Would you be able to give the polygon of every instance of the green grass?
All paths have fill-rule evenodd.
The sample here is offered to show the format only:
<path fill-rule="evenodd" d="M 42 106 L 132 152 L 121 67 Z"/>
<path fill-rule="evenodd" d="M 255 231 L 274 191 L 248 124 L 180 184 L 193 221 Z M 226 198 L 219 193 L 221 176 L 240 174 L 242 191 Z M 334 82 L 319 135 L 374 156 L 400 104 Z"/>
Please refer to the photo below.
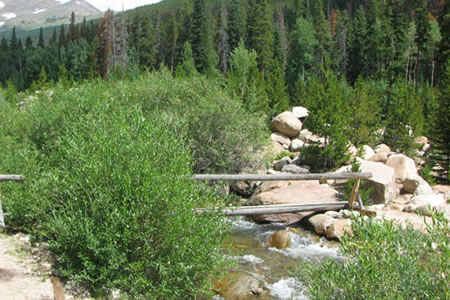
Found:
<path fill-rule="evenodd" d="M 405 229 L 391 222 L 385 221 L 381 223 L 370 220 L 356 219 L 353 225 L 354 237 L 347 236 L 342 239 L 341 251 L 345 257 L 344 261 L 330 260 L 321 264 L 311 264 L 304 266 L 295 272 L 298 277 L 308 288 L 309 296 L 313 299 L 449 299 L 450 295 L 448 272 L 450 268 L 449 224 L 444 215 L 435 213 L 431 224 L 427 224 L 428 233 L 421 233 L 409 227 Z"/>

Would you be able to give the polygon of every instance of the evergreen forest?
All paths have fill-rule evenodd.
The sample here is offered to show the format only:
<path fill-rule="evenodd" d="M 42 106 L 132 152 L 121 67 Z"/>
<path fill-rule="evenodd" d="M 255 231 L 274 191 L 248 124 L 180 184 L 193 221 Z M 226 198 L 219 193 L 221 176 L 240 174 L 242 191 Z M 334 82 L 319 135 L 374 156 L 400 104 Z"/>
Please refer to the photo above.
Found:
<path fill-rule="evenodd" d="M 449 183 L 450 158 L 450 0 L 164 0 L 158 3 L 123 12 L 106 11 L 101 20 L 76 22 L 77 16 L 72 12 L 71 22 L 58 28 L 43 28 L 21 40 L 15 28 L 0 40 L 0 174 L 24 174 L 24 184 L 1 183 L 7 230 L 30 233 L 32 243 L 45 242 L 55 259 L 53 266 L 63 280 L 69 279 L 86 287 L 92 295 L 108 298 L 114 289 L 123 292 L 124 299 L 197 299 L 214 295 L 211 283 L 231 266 L 223 251 L 224 242 L 231 232 L 231 225 L 220 210 L 241 200 L 225 194 L 219 185 L 198 184 L 191 179 L 194 174 L 235 174 L 262 170 L 274 157 L 264 157 L 269 147 L 269 125 L 274 117 L 296 106 L 306 107 L 310 114 L 301 125 L 324 141 L 302 149 L 299 160 L 314 172 L 331 172 L 349 162 L 349 144 L 359 149 L 384 143 L 394 151 L 421 160 L 421 176 L 429 182 Z M 350 268 L 339 260 L 309 268 L 301 265 L 313 286 L 308 286 L 313 299 L 342 298 L 361 294 L 363 298 L 400 298 L 448 298 L 449 241 L 448 220 L 438 215 L 431 215 L 436 224 L 427 235 L 414 231 L 403 231 L 388 222 L 383 225 L 359 220 L 354 228 L 355 238 L 346 235 L 342 241 L 344 255 L 359 257 Z M 431 150 L 426 152 L 417 142 L 422 135 L 430 138 Z M 336 288 L 340 282 L 349 287 Z M 368 266 L 360 277 L 362 266 Z"/>

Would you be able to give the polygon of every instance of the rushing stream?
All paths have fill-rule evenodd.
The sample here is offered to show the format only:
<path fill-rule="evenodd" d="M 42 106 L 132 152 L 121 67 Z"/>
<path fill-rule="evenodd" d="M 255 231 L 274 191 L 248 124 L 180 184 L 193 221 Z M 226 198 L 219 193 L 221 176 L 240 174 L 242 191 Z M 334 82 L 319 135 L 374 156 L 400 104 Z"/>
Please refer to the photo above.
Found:
<path fill-rule="evenodd" d="M 298 266 L 307 261 L 317 261 L 329 258 L 337 259 L 341 258 L 337 242 L 332 242 L 321 239 L 308 231 L 296 226 L 292 227 L 287 227 L 273 224 L 267 225 L 258 225 L 252 222 L 247 221 L 243 218 L 237 218 L 232 220 L 234 234 L 228 242 L 229 256 L 238 262 L 237 270 L 243 272 L 250 274 L 255 277 L 260 281 L 264 283 L 266 289 L 270 292 L 269 296 L 263 297 L 263 299 L 309 299 L 305 296 L 304 288 L 300 282 L 289 274 L 289 269 Z M 270 236 L 275 232 L 281 230 L 288 230 L 291 240 L 291 244 L 289 248 L 279 250 L 275 248 L 269 248 L 267 242 Z"/>

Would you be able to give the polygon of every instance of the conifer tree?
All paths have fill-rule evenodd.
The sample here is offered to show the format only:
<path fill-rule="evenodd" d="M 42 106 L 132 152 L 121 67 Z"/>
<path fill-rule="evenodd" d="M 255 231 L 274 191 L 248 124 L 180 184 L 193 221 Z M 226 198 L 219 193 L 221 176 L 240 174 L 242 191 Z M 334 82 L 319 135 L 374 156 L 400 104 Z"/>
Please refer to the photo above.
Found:
<path fill-rule="evenodd" d="M 56 28 L 54 28 L 53 31 L 52 36 L 49 41 L 49 45 L 56 45 L 57 41 L 57 35 Z"/>
<path fill-rule="evenodd" d="M 238 45 L 240 41 L 245 39 L 245 16 L 243 8 L 240 0 L 231 0 L 229 7 L 227 34 L 229 39 L 229 45 L 230 51 L 234 50 Z"/>
<path fill-rule="evenodd" d="M 284 74 L 278 61 L 279 60 L 274 59 L 271 67 L 271 71 L 267 79 L 266 86 L 266 91 L 269 103 L 269 116 L 273 117 L 289 109 L 289 95 L 287 91 L 287 87 L 284 78 Z"/>
<path fill-rule="evenodd" d="M 154 27 L 153 27 L 149 18 L 144 18 L 141 23 L 141 31 L 138 37 L 139 53 L 138 51 L 139 60 L 138 58 L 140 69 L 153 69 L 156 67 L 157 57 L 157 50 L 155 47 L 156 44 L 155 41 L 156 40 L 155 35 Z"/>
<path fill-rule="evenodd" d="M 433 146 L 432 155 L 434 160 L 443 168 L 442 175 L 446 182 L 450 181 L 450 125 L 449 127 L 450 121 L 450 58 L 449 58 L 441 74 L 438 92 L 438 107 L 435 111 L 434 124 L 432 133 L 432 148 Z"/>
<path fill-rule="evenodd" d="M 37 46 L 40 48 L 43 48 L 41 49 L 45 48 L 45 44 L 43 34 L 43 30 L 41 26 L 40 28 L 38 42 Z"/>
<path fill-rule="evenodd" d="M 249 49 L 255 50 L 258 55 L 258 65 L 261 73 L 264 75 L 265 68 L 269 65 L 272 59 L 273 55 L 272 47 L 273 43 L 273 29 L 271 20 L 271 16 L 267 2 L 267 0 L 249 0 L 248 3 L 247 26 L 247 45 Z"/>
<path fill-rule="evenodd" d="M 416 66 L 415 68 L 416 72 L 415 77 L 415 83 L 417 88 L 420 79 L 419 77 L 422 72 L 425 65 L 424 57 L 430 49 L 429 48 L 429 42 L 431 39 L 431 28 L 428 16 L 429 16 L 428 1 L 426 0 L 418 0 L 417 6 L 415 10 L 415 14 L 416 34 L 415 40 L 417 45 L 416 62 Z"/>
<path fill-rule="evenodd" d="M 69 34 L 68 40 L 71 41 L 77 41 L 80 37 L 80 33 L 78 25 L 76 23 L 76 19 L 75 14 L 76 13 L 72 12 L 70 22 L 68 36 Z"/>
<path fill-rule="evenodd" d="M 194 0 L 194 9 L 192 17 L 192 31 L 191 40 L 193 57 L 195 62 L 196 67 L 199 72 L 206 72 L 209 67 L 209 62 L 208 58 L 209 52 L 209 40 L 208 33 L 209 35 L 208 24 L 208 15 L 206 7 L 205 0 Z"/>
<path fill-rule="evenodd" d="M 219 14 L 217 28 L 218 26 L 218 30 L 216 36 L 216 49 L 219 60 L 219 68 L 222 73 L 226 74 L 228 71 L 228 64 L 230 49 L 228 42 L 227 25 L 227 11 L 224 5 L 222 8 Z"/>
<path fill-rule="evenodd" d="M 314 60 L 314 49 L 319 43 L 316 37 L 315 31 L 312 23 L 302 17 L 297 19 L 295 28 L 291 35 L 291 41 L 289 53 L 287 76 L 291 90 L 298 79 L 304 80 L 311 75 L 311 72 Z"/>
<path fill-rule="evenodd" d="M 66 40 L 65 27 L 66 26 L 62 25 L 61 26 L 58 42 L 58 47 L 61 48 L 66 46 Z"/>
<path fill-rule="evenodd" d="M 443 7 L 439 17 L 439 25 L 440 31 L 442 38 L 439 44 L 438 56 L 438 60 L 441 70 L 439 71 L 443 74 L 447 72 L 444 68 L 450 56 L 450 1 L 446 1 Z"/>
<path fill-rule="evenodd" d="M 97 52 L 97 58 L 99 73 L 104 79 L 108 79 L 110 71 L 111 65 L 112 46 L 113 26 L 114 28 L 113 19 L 113 13 L 109 10 L 107 10 L 104 15 L 100 22 L 99 26 L 99 30 L 97 38 L 98 47 Z"/>
<path fill-rule="evenodd" d="M 364 77 L 368 75 L 367 65 L 367 52 L 369 47 L 367 43 L 368 39 L 367 32 L 366 18 L 364 10 L 362 6 L 360 6 L 355 15 L 349 41 L 349 57 L 350 57 L 348 69 L 348 80 L 353 84 L 360 75 Z"/>
<path fill-rule="evenodd" d="M 179 34 L 178 31 L 178 27 L 175 14 L 172 14 L 170 18 L 169 25 L 167 32 L 167 43 L 168 49 L 167 58 L 168 56 L 167 62 L 169 67 L 172 72 L 174 71 L 176 59 L 176 52 L 178 45 Z"/>
<path fill-rule="evenodd" d="M 409 154 L 413 154 L 414 146 L 414 138 L 418 136 L 422 133 L 424 119 L 423 118 L 423 104 L 422 100 L 417 94 L 414 86 L 407 84 L 403 78 L 398 78 L 391 88 L 391 97 L 389 109 L 386 116 L 386 128 L 384 138 L 386 143 L 394 149 L 394 151 L 400 151 Z"/>
<path fill-rule="evenodd" d="M 83 17 L 83 19 L 80 30 L 80 37 L 87 40 L 88 38 L 88 27 L 86 17 Z"/>
<path fill-rule="evenodd" d="M 331 43 L 332 39 L 331 38 L 330 28 L 325 16 L 323 9 L 322 1 L 315 1 L 312 10 L 312 21 L 316 33 L 316 37 L 318 41 L 316 48 L 316 56 L 317 66 L 324 65 L 327 54 L 331 48 Z M 320 69 L 316 71 L 320 71 Z"/>
<path fill-rule="evenodd" d="M 25 43 L 25 48 L 26 50 L 30 50 L 34 49 L 33 44 L 33 42 L 30 36 L 27 36 Z"/>

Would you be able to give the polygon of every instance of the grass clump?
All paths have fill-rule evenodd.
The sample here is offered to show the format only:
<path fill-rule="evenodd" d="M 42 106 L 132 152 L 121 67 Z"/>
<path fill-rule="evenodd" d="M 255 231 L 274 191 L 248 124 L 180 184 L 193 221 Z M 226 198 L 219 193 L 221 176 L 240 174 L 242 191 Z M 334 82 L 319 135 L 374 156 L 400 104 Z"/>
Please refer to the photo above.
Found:
<path fill-rule="evenodd" d="M 450 260 L 449 231 L 448 222 L 444 215 L 434 214 L 432 223 L 427 226 L 428 234 L 421 233 L 410 227 L 403 229 L 399 226 L 387 221 L 380 223 L 370 220 L 357 219 L 353 224 L 354 237 L 346 236 L 342 239 L 341 250 L 346 259 L 342 261 L 330 260 L 320 264 L 309 264 L 296 272 L 297 276 L 304 282 L 312 299 L 448 299 L 450 295 L 448 272 L 450 268 Z"/>

